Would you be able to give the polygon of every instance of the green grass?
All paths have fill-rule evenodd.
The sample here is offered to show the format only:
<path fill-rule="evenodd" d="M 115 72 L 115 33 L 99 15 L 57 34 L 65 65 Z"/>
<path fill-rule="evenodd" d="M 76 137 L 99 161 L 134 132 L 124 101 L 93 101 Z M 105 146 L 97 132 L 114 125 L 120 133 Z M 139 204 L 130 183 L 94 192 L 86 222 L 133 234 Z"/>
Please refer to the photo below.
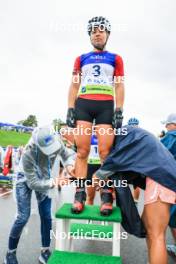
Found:
<path fill-rule="evenodd" d="M 16 147 L 21 145 L 25 145 L 28 141 L 31 135 L 31 134 L 26 133 L 22 133 L 13 131 L 6 131 L 0 130 L 0 146 L 6 147 L 7 145 L 11 145 Z"/>

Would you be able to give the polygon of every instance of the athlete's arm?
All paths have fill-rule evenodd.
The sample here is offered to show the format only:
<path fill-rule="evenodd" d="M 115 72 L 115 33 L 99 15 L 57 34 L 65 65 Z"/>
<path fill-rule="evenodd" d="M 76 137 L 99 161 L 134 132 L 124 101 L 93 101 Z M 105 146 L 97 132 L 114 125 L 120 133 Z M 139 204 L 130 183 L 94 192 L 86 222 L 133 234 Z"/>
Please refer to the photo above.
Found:
<path fill-rule="evenodd" d="M 124 84 L 124 74 L 123 61 L 121 57 L 117 55 L 116 58 L 116 64 L 114 76 L 115 78 L 114 77 L 115 96 L 115 102 L 116 108 L 123 108 L 124 102 L 125 93 Z"/>
<path fill-rule="evenodd" d="M 77 57 L 75 61 L 74 66 L 73 72 L 72 79 L 69 89 L 68 100 L 68 108 L 74 108 L 75 106 L 75 102 L 77 98 L 78 93 L 81 81 L 81 72 L 80 61 L 80 57 Z"/>
<path fill-rule="evenodd" d="M 75 102 L 77 98 L 77 95 L 79 90 L 80 84 L 80 80 L 78 83 L 74 83 L 73 79 L 72 81 L 69 88 L 68 101 L 68 108 L 74 108 L 75 106 Z M 74 75 L 73 76 L 74 78 Z"/>
<path fill-rule="evenodd" d="M 120 84 L 115 84 L 115 102 L 116 108 L 122 108 L 123 110 L 124 100 L 124 95 L 125 97 L 124 89 L 125 91 L 124 87 L 124 83 L 118 83 Z"/>

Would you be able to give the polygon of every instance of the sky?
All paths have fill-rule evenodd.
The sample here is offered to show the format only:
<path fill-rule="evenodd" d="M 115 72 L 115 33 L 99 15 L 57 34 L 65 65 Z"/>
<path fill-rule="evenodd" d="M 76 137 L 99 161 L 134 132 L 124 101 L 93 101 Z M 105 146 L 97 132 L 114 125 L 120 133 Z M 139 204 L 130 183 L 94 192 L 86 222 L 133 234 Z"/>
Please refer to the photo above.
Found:
<path fill-rule="evenodd" d="M 40 126 L 51 123 L 53 119 L 58 118 L 65 120 L 67 109 L 67 97 L 74 61 L 77 56 L 92 50 L 89 38 L 86 31 L 87 21 L 94 16 L 102 15 L 108 18 L 112 26 L 112 32 L 107 45 L 107 50 L 118 54 L 123 57 L 126 80 L 125 87 L 124 124 L 131 116 L 140 119 L 140 126 L 156 134 L 164 128 L 160 123 L 167 115 L 176 111 L 176 76 L 175 72 L 176 52 L 176 38 L 175 29 L 176 21 L 175 12 L 176 4 L 175 0 L 154 0 L 156 1 L 134 0 L 83 1 L 79 0 L 74 1 L 38 0 L 0 0 L 0 121 L 16 123 L 20 120 L 26 119 L 28 115 L 32 114 L 36 115 Z"/>

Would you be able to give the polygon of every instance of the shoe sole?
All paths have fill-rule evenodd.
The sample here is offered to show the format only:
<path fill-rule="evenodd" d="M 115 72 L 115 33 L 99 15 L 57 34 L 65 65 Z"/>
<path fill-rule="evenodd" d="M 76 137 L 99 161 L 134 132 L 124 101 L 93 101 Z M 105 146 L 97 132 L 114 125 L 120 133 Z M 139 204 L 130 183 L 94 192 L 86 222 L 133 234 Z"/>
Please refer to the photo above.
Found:
<path fill-rule="evenodd" d="M 7 264 L 7 263 L 6 259 L 4 259 L 2 264 Z"/>
<path fill-rule="evenodd" d="M 80 210 L 82 211 L 72 208 L 71 211 L 71 213 L 75 214 L 79 214 L 84 210 Z"/>
<path fill-rule="evenodd" d="M 39 259 L 38 259 L 40 264 L 46 264 L 48 263 L 44 261 L 46 260 L 42 260 L 44 259 L 40 256 L 39 255 Z"/>
<path fill-rule="evenodd" d="M 108 212 L 100 212 L 101 216 L 110 216 L 112 213 L 112 211 Z"/>
<path fill-rule="evenodd" d="M 71 213 L 76 214 L 81 214 L 79 213 L 83 212 L 85 206 L 83 204 L 83 207 L 80 211 L 78 208 L 74 207 L 71 208 Z"/>

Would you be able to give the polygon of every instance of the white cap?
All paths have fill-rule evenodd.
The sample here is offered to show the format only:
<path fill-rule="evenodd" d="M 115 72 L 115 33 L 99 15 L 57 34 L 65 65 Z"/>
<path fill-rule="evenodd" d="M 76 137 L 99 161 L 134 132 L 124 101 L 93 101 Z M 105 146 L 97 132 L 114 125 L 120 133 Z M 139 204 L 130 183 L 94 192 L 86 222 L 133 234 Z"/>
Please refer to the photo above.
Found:
<path fill-rule="evenodd" d="M 61 148 L 61 142 L 60 142 L 58 134 L 56 132 L 53 127 L 49 126 L 44 126 L 46 127 L 39 127 L 35 128 L 32 134 L 32 139 L 33 137 L 34 142 L 42 152 L 46 155 L 50 155 L 57 151 Z"/>
<path fill-rule="evenodd" d="M 160 123 L 167 125 L 168 124 L 172 124 L 170 123 L 176 124 L 176 113 L 173 113 L 169 115 L 166 120 L 165 120 Z"/>

